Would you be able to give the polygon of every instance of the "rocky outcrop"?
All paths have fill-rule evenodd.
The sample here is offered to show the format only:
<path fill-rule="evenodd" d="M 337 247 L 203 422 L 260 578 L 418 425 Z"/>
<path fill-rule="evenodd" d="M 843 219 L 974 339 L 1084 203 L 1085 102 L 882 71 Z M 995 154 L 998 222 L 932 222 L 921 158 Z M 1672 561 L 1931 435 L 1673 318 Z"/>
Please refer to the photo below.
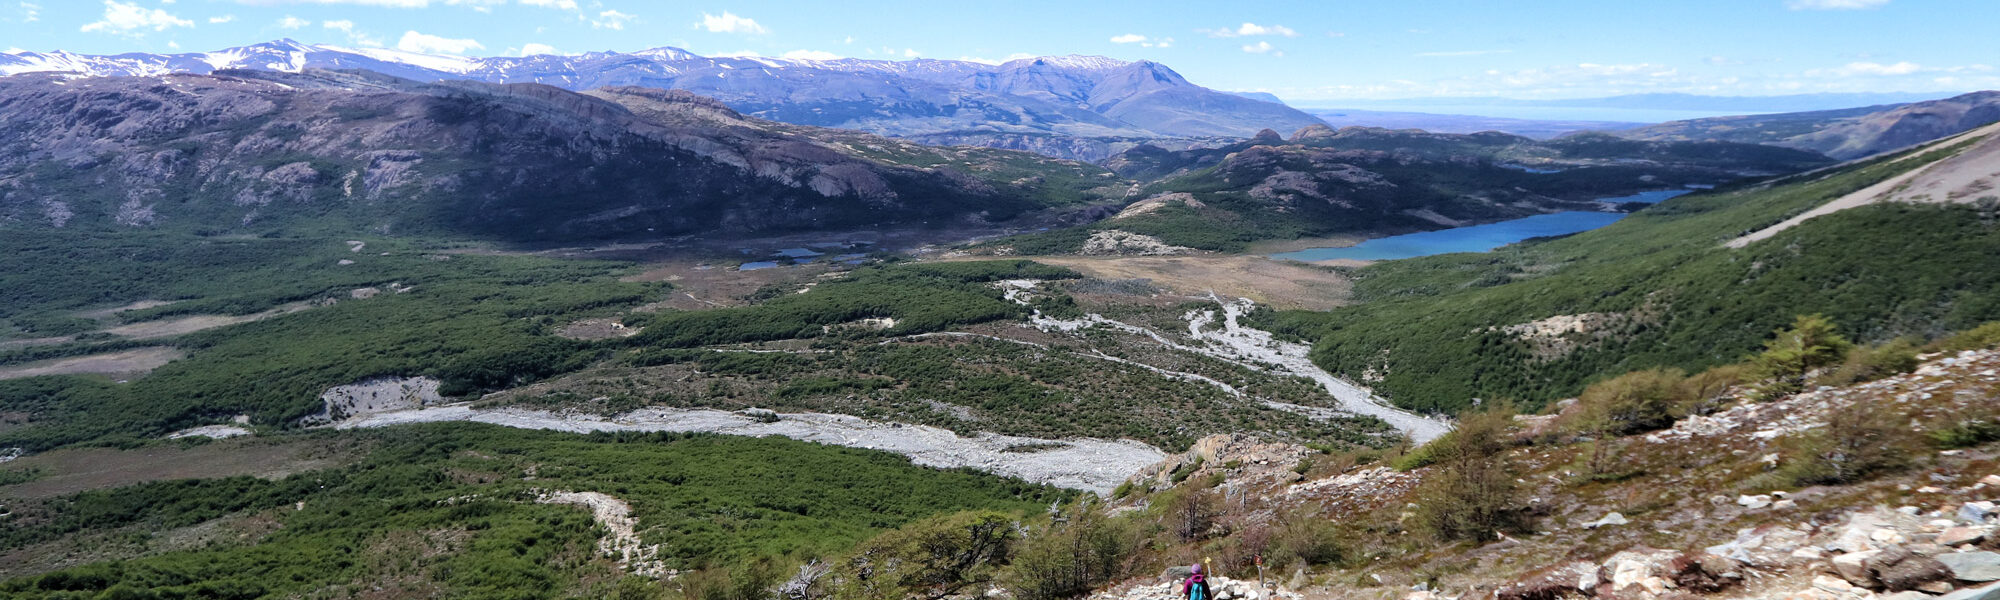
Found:
<path fill-rule="evenodd" d="M 1092 256 L 1150 256 L 1173 255 L 1196 253 L 1195 249 L 1167 244 L 1159 239 L 1151 236 L 1115 230 L 1101 230 L 1094 233 L 1081 247 L 1080 254 Z"/>

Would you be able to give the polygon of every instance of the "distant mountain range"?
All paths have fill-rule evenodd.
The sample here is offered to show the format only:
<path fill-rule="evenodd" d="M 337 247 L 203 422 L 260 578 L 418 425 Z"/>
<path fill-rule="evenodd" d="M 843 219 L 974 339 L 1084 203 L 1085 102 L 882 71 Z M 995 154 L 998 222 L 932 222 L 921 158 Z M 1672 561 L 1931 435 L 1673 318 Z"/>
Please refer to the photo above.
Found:
<path fill-rule="evenodd" d="M 1398 106 L 1413 109 L 1430 106 L 1560 107 L 1647 110 L 1682 110 L 1745 113 L 1769 113 L 1826 110 L 1863 106 L 1914 102 L 1938 99 L 1947 93 L 1823 93 L 1768 96 L 1721 96 L 1674 93 L 1635 94 L 1593 98 L 1555 99 L 1528 99 L 1485 97 L 1435 97 L 1364 101 L 1322 101 L 1301 103 L 1310 106 Z"/>
<path fill-rule="evenodd" d="M 613 86 L 580 93 L 543 85 L 455 81 L 426 83 L 357 71 L 307 70 L 299 73 L 226 69 L 209 75 L 86 78 L 34 73 L 0 79 L 0 193 L 0 226 L 124 231 L 137 230 L 262 234 L 314 228 L 526 242 L 863 228 L 980 225 L 1123 194 L 1128 184 L 1092 165 L 997 149 L 931 147 L 859 132 L 779 123 L 742 115 L 714 100 L 683 91 Z"/>
<path fill-rule="evenodd" d="M 1336 128 L 1355 126 L 1394 129 L 1419 129 L 1434 133 L 1463 134 L 1496 131 L 1538 139 L 1548 139 L 1579 131 L 1607 131 L 1639 127 L 1646 124 L 1611 121 L 1514 119 L 1509 118 L 1415 112 L 1379 111 L 1352 109 L 1312 109 L 1310 113 Z"/>
<path fill-rule="evenodd" d="M 1721 117 L 1671 122 L 1619 132 L 1622 136 L 1638 139 L 1668 141 L 1726 141 L 1774 145 L 1808 150 L 1843 159 L 1857 158 L 1934 140 L 2000 121 L 2000 91 L 1985 91 L 1932 101 L 1807 112 Z"/>
<path fill-rule="evenodd" d="M 1312 116 L 1279 103 L 1213 90 L 1191 83 L 1163 64 L 1088 56 L 1038 57 L 995 65 L 966 61 L 920 59 L 903 61 L 700 56 L 674 47 L 629 53 L 597 52 L 571 56 L 551 55 L 475 58 L 421 54 L 383 49 L 304 44 L 290 39 L 211 52 L 172 54 L 85 55 L 66 52 L 0 54 L 0 75 L 55 71 L 97 76 L 142 76 L 238 69 L 296 72 L 306 69 L 361 69 L 418 81 L 469 80 L 497 83 L 540 83 L 573 90 L 628 86 L 686 90 L 717 99 L 748 115 L 798 124 L 855 129 L 935 143 L 993 146 L 1029 150 L 1057 157 L 1098 160 L 1146 140 L 1168 146 L 1196 144 L 1207 138 L 1245 138 L 1267 128 L 1290 130 L 1319 122 Z"/>

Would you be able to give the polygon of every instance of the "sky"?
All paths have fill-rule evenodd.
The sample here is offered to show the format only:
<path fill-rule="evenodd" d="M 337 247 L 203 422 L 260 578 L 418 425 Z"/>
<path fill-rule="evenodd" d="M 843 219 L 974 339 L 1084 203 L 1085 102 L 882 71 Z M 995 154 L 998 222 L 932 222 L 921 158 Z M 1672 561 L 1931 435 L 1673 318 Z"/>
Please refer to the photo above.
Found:
<path fill-rule="evenodd" d="M 992 61 L 1035 55 L 1084 54 L 1157 61 L 1212 89 L 1270 92 L 1293 102 L 1452 96 L 1571 98 L 1658 92 L 1754 96 L 1830 92 L 1957 92 L 2000 88 L 2000 45 L 1989 28 L 2000 19 L 2000 1 L 1984 0 L 1426 0 L 1052 1 L 826 0 L 684 2 L 653 0 L 0 0 L 0 49 L 105 54 L 194 52 L 289 38 L 304 42 L 477 56 L 624 51 L 670 46 L 704 54 L 903 59 L 916 57 Z"/>

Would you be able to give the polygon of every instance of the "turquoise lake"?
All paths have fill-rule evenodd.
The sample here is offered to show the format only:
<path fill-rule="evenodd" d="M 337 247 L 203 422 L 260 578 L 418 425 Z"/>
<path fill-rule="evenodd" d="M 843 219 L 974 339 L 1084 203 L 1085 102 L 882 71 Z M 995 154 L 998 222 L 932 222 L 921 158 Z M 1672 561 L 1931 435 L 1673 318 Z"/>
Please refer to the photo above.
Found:
<path fill-rule="evenodd" d="M 1271 258 L 1304 261 L 1316 261 L 1338 259 L 1369 260 L 1390 260 L 1459 252 L 1483 252 L 1531 238 L 1572 234 L 1605 226 L 1622 218 L 1624 213 L 1576 211 L 1547 214 L 1494 223 L 1372 239 L 1350 247 L 1316 248 L 1270 255 Z M 1661 190 L 1620 197 L 1602 198 L 1602 202 L 1617 203 L 1634 202 L 1655 203 L 1688 193 L 1688 190 Z"/>

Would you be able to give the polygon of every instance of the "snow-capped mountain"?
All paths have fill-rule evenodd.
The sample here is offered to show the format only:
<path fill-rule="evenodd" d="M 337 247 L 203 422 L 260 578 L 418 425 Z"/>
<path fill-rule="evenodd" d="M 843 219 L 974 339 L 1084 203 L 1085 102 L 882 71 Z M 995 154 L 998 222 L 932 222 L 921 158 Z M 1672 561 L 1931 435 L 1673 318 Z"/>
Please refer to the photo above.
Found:
<path fill-rule="evenodd" d="M 24 52 L 0 54 L 0 76 L 32 72 L 73 72 L 89 76 L 155 76 L 170 73 L 209 73 L 230 68 L 297 72 L 306 69 L 361 69 L 421 81 L 466 79 L 497 83 L 539 83 L 577 90 L 629 86 L 687 90 L 717 99 L 748 114 L 801 124 L 859 129 L 938 143 L 972 144 L 1029 149 L 1056 156 L 1095 160 L 1145 139 L 1250 136 L 1263 129 L 1291 130 L 1319 121 L 1290 107 L 1210 90 L 1189 82 L 1163 64 L 1088 56 L 1037 57 L 997 64 L 937 59 L 889 60 L 701 56 L 675 47 L 635 52 L 476 58 L 422 54 L 385 49 L 306 44 L 287 39 L 203 53 L 94 55 Z"/>

